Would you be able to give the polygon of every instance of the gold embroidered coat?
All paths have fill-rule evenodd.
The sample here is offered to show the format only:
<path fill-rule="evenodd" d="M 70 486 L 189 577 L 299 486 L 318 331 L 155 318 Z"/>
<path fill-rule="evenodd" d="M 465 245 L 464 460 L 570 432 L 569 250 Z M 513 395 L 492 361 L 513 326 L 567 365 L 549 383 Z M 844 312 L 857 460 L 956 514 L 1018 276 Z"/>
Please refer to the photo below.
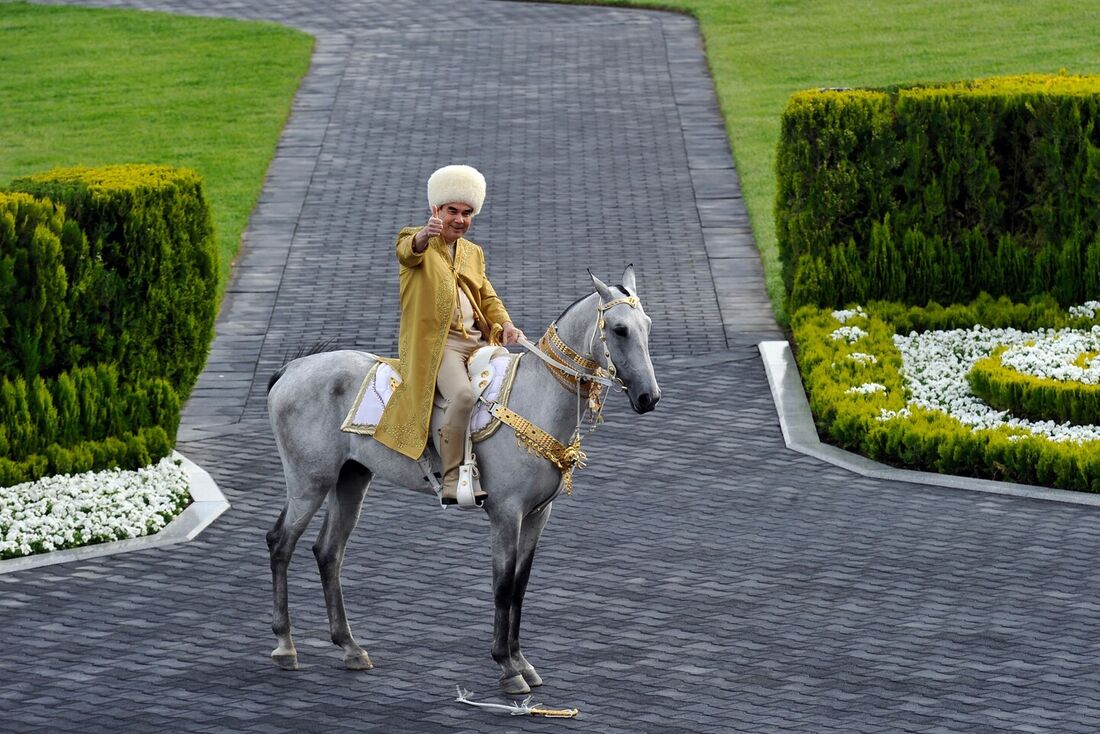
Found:
<path fill-rule="evenodd" d="M 413 237 L 422 227 L 406 227 L 398 234 L 396 248 L 400 269 L 401 316 L 399 338 L 399 371 L 402 381 L 391 397 L 374 433 L 374 439 L 415 460 L 423 453 L 427 440 L 437 375 L 456 304 L 457 293 L 456 286 L 462 288 L 473 307 L 475 322 L 484 339 L 491 344 L 501 344 L 502 325 L 511 319 L 485 273 L 484 253 L 479 246 L 463 238 L 458 239 L 453 265 L 449 247 L 441 236 L 432 237 L 425 252 L 418 254 L 412 250 Z"/>

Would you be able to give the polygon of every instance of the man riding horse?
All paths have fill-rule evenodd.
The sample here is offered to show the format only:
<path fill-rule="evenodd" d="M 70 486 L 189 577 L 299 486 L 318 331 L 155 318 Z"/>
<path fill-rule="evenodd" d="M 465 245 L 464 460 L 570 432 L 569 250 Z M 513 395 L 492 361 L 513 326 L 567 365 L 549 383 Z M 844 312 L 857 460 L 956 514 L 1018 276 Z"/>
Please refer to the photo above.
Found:
<path fill-rule="evenodd" d="M 514 325 L 487 276 L 483 248 L 463 238 L 484 203 L 486 184 L 482 174 L 468 165 L 449 165 L 435 171 L 428 180 L 427 192 L 432 214 L 424 227 L 404 227 L 397 236 L 396 250 L 400 268 L 400 292 L 401 310 L 399 350 L 401 384 L 396 388 L 374 432 L 374 439 L 414 460 L 422 456 L 427 440 L 435 391 L 439 391 L 446 405 L 441 429 L 433 437 L 443 468 L 442 504 L 456 504 L 459 469 L 464 460 L 466 435 L 476 400 L 468 375 L 466 362 L 476 349 L 491 344 L 516 344 L 525 334 Z M 484 492 L 474 500 L 484 500 Z"/>

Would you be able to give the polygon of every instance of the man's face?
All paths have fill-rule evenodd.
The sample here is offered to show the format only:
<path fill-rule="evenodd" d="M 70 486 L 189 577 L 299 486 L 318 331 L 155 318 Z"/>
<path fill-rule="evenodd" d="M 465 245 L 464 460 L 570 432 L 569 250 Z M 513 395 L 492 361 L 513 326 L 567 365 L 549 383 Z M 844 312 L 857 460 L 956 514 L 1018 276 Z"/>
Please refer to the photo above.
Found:
<path fill-rule="evenodd" d="M 453 202 L 440 206 L 437 216 L 443 221 L 443 229 L 441 233 L 445 240 L 452 242 L 463 236 L 472 223 L 474 209 L 470 205 L 459 202 Z"/>

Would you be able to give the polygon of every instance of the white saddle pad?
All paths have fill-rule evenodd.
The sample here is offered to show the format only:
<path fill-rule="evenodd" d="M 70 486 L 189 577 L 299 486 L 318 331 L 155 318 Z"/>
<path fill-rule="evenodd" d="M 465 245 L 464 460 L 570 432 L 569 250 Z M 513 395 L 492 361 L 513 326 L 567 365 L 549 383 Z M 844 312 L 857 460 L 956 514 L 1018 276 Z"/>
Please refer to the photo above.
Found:
<path fill-rule="evenodd" d="M 362 384 L 355 401 L 341 426 L 342 431 L 372 436 L 386 405 L 395 388 L 402 382 L 394 366 L 388 362 L 378 362 L 369 371 Z M 518 359 L 516 355 L 503 354 L 492 359 L 489 364 L 491 372 L 490 383 L 483 394 L 487 400 L 506 404 Z M 484 403 L 479 401 L 470 421 L 470 431 L 475 442 L 483 440 L 492 434 L 499 425 L 499 421 L 490 415 Z"/>

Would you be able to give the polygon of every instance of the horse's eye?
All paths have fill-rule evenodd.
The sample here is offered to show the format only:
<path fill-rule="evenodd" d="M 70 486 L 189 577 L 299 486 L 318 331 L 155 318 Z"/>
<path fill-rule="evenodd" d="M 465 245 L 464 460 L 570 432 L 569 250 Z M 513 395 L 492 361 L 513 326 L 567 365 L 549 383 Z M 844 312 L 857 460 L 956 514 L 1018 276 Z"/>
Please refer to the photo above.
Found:
<path fill-rule="evenodd" d="M 613 327 L 613 332 L 618 336 L 622 337 L 626 337 L 629 333 L 628 327 L 621 325 Z"/>

